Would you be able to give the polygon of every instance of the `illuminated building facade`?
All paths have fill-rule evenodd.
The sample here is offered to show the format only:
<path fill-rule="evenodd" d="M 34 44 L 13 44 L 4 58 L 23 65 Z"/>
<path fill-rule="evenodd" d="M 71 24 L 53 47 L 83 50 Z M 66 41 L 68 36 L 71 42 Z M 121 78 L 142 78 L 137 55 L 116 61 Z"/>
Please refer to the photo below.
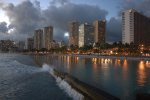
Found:
<path fill-rule="evenodd" d="M 150 18 L 145 16 L 142 12 L 133 10 L 132 8 L 131 10 L 123 11 L 122 14 L 122 42 L 123 44 L 127 43 L 131 43 L 132 42 L 136 45 L 144 45 L 144 47 L 148 46 L 150 43 L 150 38 L 149 40 L 150 34 Z"/>
<path fill-rule="evenodd" d="M 43 46 L 43 30 L 39 29 L 40 30 L 35 30 L 34 33 L 34 48 L 40 50 Z"/>
<path fill-rule="evenodd" d="M 27 47 L 25 48 L 29 50 L 34 48 L 34 37 L 32 38 L 27 38 L 26 46 Z"/>
<path fill-rule="evenodd" d="M 61 47 L 65 46 L 65 43 L 62 39 L 59 43 L 58 41 L 59 47 Z"/>
<path fill-rule="evenodd" d="M 51 26 L 47 27 L 44 27 L 43 40 L 43 48 L 45 48 L 49 50 L 50 50 L 51 41 L 52 43 L 53 41 L 53 27 Z"/>
<path fill-rule="evenodd" d="M 0 40 L 0 51 L 8 51 L 10 47 L 12 47 L 14 45 L 14 41 L 6 40 Z"/>
<path fill-rule="evenodd" d="M 85 45 L 93 45 L 94 41 L 94 27 L 90 24 L 88 23 L 84 23 L 86 24 L 81 24 L 79 28 L 79 47 L 83 47 Z"/>
<path fill-rule="evenodd" d="M 59 43 L 54 40 L 53 41 L 52 43 L 51 41 L 51 48 L 55 48 L 54 49 L 59 47 Z"/>
<path fill-rule="evenodd" d="M 97 21 L 93 22 L 93 24 L 95 28 L 94 32 L 95 30 L 95 42 L 104 43 L 106 43 L 106 20 L 102 21 L 95 20 Z"/>
<path fill-rule="evenodd" d="M 71 22 L 70 23 L 69 29 L 70 27 L 69 34 L 69 47 L 72 43 L 75 47 L 76 44 L 78 46 L 79 32 L 79 22 L 75 21 Z"/>

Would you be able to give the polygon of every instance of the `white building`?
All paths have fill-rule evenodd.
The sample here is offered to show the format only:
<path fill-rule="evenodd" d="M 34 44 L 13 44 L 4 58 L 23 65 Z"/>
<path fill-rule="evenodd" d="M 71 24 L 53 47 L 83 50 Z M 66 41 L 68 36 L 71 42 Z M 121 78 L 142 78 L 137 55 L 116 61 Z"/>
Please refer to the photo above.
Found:
<path fill-rule="evenodd" d="M 123 11 L 122 14 L 122 42 L 123 44 L 127 43 L 131 44 L 129 43 L 134 42 L 134 26 L 133 28 L 134 24 L 134 10 L 130 9 L 132 10 Z"/>
<path fill-rule="evenodd" d="M 65 46 L 65 43 L 62 39 L 59 43 L 58 41 L 59 47 L 61 47 Z"/>
<path fill-rule="evenodd" d="M 79 28 L 79 47 L 83 47 L 85 45 L 93 45 L 94 41 L 94 27 L 89 23 L 84 23 L 86 24 L 81 24 Z"/>
<path fill-rule="evenodd" d="M 132 42 L 137 45 L 141 45 L 141 44 L 146 46 L 149 42 L 150 44 L 149 35 L 149 31 L 150 33 L 149 29 L 150 23 L 150 18 L 144 15 L 143 16 L 143 12 L 134 10 L 132 9 L 125 11 L 122 12 L 122 42 L 123 44 L 128 43 L 130 44 Z"/>

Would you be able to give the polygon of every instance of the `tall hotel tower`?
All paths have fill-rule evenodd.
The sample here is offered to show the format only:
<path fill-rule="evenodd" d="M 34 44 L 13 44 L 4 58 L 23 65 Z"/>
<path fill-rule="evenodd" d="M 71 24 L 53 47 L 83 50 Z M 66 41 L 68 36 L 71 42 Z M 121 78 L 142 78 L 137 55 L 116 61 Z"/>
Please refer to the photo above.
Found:
<path fill-rule="evenodd" d="M 43 30 L 39 29 L 40 30 L 35 30 L 34 33 L 34 48 L 38 49 L 38 50 L 42 48 L 43 46 L 43 41 L 42 43 L 43 39 Z"/>
<path fill-rule="evenodd" d="M 79 32 L 79 22 L 75 21 L 71 22 L 70 21 L 70 25 L 69 38 L 69 47 L 72 43 L 75 47 L 76 44 L 78 46 Z"/>
<path fill-rule="evenodd" d="M 30 38 L 27 38 L 26 47 L 26 49 L 30 49 L 29 50 L 34 48 L 34 37 Z"/>
<path fill-rule="evenodd" d="M 132 9 L 131 10 L 123 11 L 122 14 L 122 42 L 123 44 L 127 43 L 131 43 L 132 42 L 137 45 L 144 45 L 144 47 L 148 46 L 149 42 L 150 44 L 150 38 L 149 40 L 150 34 L 150 18 L 143 15 L 143 13 L 139 11 L 136 11 Z"/>
<path fill-rule="evenodd" d="M 79 28 L 79 47 L 83 47 L 85 45 L 93 45 L 94 41 L 94 27 L 90 24 L 88 23 L 84 23 L 86 24 L 81 24 Z"/>
<path fill-rule="evenodd" d="M 104 43 L 106 43 L 106 20 L 102 21 L 95 20 L 97 21 L 93 22 L 93 24 L 95 28 L 95 42 Z"/>
<path fill-rule="evenodd" d="M 51 46 L 51 42 L 53 42 L 53 27 L 51 26 L 47 26 L 49 27 L 44 27 L 43 41 L 43 47 L 49 50 L 50 50 Z"/>

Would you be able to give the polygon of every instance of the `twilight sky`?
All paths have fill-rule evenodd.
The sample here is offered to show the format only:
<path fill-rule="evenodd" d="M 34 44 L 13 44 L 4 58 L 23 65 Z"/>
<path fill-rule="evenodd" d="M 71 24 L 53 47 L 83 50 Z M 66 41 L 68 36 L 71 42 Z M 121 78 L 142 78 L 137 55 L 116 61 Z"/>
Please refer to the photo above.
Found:
<path fill-rule="evenodd" d="M 77 20 L 80 24 L 86 23 L 90 23 L 93 25 L 94 20 L 107 20 L 107 35 L 106 39 L 108 43 L 121 41 L 122 37 L 122 23 L 121 12 L 125 10 L 132 9 L 134 9 L 138 11 L 142 11 L 146 16 L 150 15 L 150 0 L 0 0 L 0 40 L 10 39 L 16 42 L 19 41 L 25 41 L 26 43 L 26 38 L 28 37 L 32 37 L 34 34 L 34 30 L 41 29 L 45 26 L 49 26 L 49 25 L 54 27 L 54 40 L 58 41 L 63 40 L 68 44 L 69 40 L 69 36 L 65 35 L 69 32 L 69 22 Z"/>

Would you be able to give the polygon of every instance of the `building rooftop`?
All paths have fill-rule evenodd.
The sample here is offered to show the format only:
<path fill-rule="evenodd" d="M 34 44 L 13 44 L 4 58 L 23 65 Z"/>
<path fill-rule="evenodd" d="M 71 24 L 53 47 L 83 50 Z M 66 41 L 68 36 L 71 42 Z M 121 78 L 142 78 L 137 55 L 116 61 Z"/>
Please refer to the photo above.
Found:
<path fill-rule="evenodd" d="M 85 25 L 92 25 L 89 23 L 85 23 Z"/>
<path fill-rule="evenodd" d="M 128 11 L 134 11 L 139 13 L 144 16 L 148 18 L 150 18 L 150 16 L 148 16 L 144 15 L 142 11 L 137 11 L 133 9 L 128 9 L 130 10 L 125 10 Z M 125 12 L 125 11 L 121 11 L 124 12 Z"/>

